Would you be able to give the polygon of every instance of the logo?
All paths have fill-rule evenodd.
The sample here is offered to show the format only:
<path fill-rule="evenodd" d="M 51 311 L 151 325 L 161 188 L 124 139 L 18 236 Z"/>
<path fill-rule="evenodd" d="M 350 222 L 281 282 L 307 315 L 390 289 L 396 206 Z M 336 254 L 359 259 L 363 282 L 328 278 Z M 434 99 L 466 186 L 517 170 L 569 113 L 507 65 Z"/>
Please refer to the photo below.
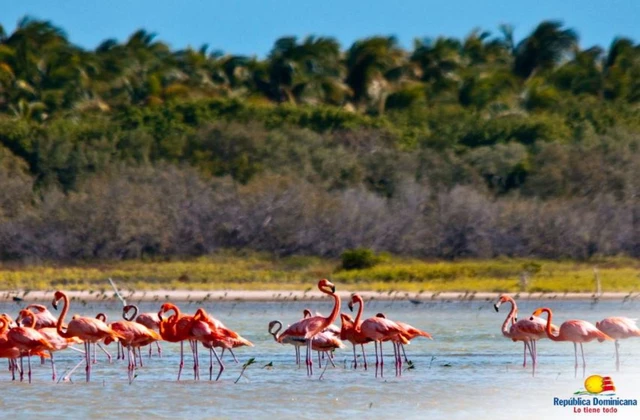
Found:
<path fill-rule="evenodd" d="M 594 395 L 611 396 L 615 395 L 615 391 L 616 389 L 612 379 L 608 376 L 592 375 L 585 380 L 584 385 L 584 390 L 575 391 L 574 395 Z"/>
<path fill-rule="evenodd" d="M 573 413 L 591 413 L 595 414 L 610 413 L 618 413 L 625 407 L 638 407 L 638 399 L 622 398 L 616 395 L 616 388 L 611 377 L 598 375 L 590 375 L 584 382 L 584 388 L 574 392 L 573 396 L 569 398 L 564 398 L 554 397 L 552 405 L 571 408 Z"/>

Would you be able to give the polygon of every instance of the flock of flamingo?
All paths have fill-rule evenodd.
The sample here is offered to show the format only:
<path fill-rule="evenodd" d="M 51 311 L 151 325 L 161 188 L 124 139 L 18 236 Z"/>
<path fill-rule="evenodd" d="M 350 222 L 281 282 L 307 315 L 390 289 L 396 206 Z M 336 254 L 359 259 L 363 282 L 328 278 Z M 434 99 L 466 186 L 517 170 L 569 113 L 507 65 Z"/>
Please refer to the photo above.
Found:
<path fill-rule="evenodd" d="M 224 370 L 222 358 L 227 349 L 237 363 L 233 348 L 254 345 L 201 308 L 192 315 L 182 314 L 176 305 L 164 302 L 158 313 L 139 313 L 135 304 L 123 307 L 123 320 L 108 323 L 105 314 L 90 317 L 74 315 L 66 326 L 64 321 L 69 309 L 69 299 L 65 293 L 57 290 L 52 303 L 54 310 L 63 301 L 61 313 L 56 319 L 44 305 L 32 304 L 21 310 L 15 322 L 8 314 L 0 314 L 0 358 L 7 358 L 13 381 L 19 372 L 20 381 L 24 380 L 24 358 L 27 357 L 27 378 L 31 382 L 31 356 L 40 356 L 43 363 L 46 357 L 51 360 L 53 381 L 57 377 L 53 353 L 69 348 L 84 354 L 84 358 L 69 374 L 82 364 L 86 364 L 86 382 L 90 381 L 92 364 L 96 364 L 96 347 L 101 349 L 111 362 L 111 356 L 102 344 L 118 343 L 118 359 L 128 358 L 127 371 L 131 381 L 138 364 L 143 365 L 141 348 L 149 345 L 149 358 L 154 344 L 160 357 L 162 353 L 160 341 L 180 343 L 179 381 L 184 365 L 184 341 L 188 342 L 194 359 L 194 379 L 199 379 L 198 343 L 209 350 L 209 379 L 213 379 L 213 358 L 219 366 L 216 381 Z M 318 351 L 318 363 L 320 367 L 324 356 L 333 365 L 333 350 L 344 347 L 343 340 L 353 345 L 353 369 L 359 367 L 356 346 L 361 347 L 364 370 L 368 368 L 364 345 L 373 342 L 375 347 L 375 377 L 384 376 L 382 342 L 391 342 L 394 350 L 395 376 L 401 376 L 403 359 L 408 362 L 404 346 L 417 337 L 433 338 L 430 334 L 405 323 L 389 320 L 382 312 L 363 320 L 364 300 L 357 294 L 352 294 L 348 306 L 351 311 L 358 305 L 356 318 L 341 312 L 341 300 L 331 282 L 323 278 L 318 284 L 318 289 L 334 299 L 334 307 L 327 317 L 305 310 L 302 319 L 283 329 L 282 321 L 274 320 L 269 323 L 268 330 L 277 343 L 294 345 L 297 363 L 301 364 L 300 348 L 305 346 L 307 374 L 313 376 L 313 351 Z M 625 317 L 608 317 L 594 325 L 584 320 L 568 320 L 559 327 L 552 324 L 552 311 L 548 308 L 537 308 L 530 317 L 519 320 L 516 302 L 509 295 L 501 295 L 494 307 L 497 312 L 503 303 L 511 303 L 511 309 L 502 325 L 502 334 L 511 340 L 524 342 L 524 368 L 527 361 L 527 352 L 531 358 L 534 376 L 538 362 L 536 341 L 547 337 L 553 341 L 571 341 L 574 345 L 576 375 L 578 367 L 577 344 L 581 345 L 583 372 L 586 366 L 582 344 L 592 341 L 615 340 L 616 367 L 619 371 L 619 339 L 640 336 L 640 331 L 633 320 Z M 73 347 L 73 344 L 84 344 L 84 351 Z M 341 320 L 341 327 L 332 324 L 339 316 Z M 538 316 L 547 313 L 546 321 Z M 219 356 L 215 348 L 223 350 Z"/>

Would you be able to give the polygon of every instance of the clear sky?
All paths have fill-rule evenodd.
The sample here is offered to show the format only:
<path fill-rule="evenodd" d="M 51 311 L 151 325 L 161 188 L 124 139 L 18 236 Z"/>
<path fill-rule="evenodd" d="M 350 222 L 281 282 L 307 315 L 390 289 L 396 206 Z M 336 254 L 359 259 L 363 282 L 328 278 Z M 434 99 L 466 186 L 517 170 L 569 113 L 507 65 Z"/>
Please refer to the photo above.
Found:
<path fill-rule="evenodd" d="M 525 36 L 542 20 L 559 19 L 579 33 L 582 48 L 596 44 L 607 48 L 615 36 L 624 35 L 640 42 L 640 0 L 538 0 L 525 2 L 512 0 L 229 0 L 0 0 L 0 22 L 7 32 L 12 32 L 20 18 L 26 15 L 51 21 L 65 30 L 72 42 L 86 48 L 94 48 L 104 39 L 115 38 L 121 41 L 140 27 L 157 34 L 159 39 L 178 49 L 190 45 L 196 48 L 207 42 L 212 50 L 221 50 L 228 53 L 265 56 L 277 38 L 288 35 L 303 36 L 311 34 L 336 37 L 345 49 L 355 40 L 373 35 L 396 35 L 404 47 L 411 48 L 414 38 L 445 36 L 463 37 L 476 26 L 497 33 L 498 24 L 507 23 L 515 26 L 516 41 Z"/>

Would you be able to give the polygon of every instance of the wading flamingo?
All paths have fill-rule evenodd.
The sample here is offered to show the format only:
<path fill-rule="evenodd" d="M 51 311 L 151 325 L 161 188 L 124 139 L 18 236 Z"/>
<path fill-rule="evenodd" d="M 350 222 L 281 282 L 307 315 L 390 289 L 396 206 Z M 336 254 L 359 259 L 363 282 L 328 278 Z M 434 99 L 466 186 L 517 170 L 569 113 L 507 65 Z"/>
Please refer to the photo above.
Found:
<path fill-rule="evenodd" d="M 406 339 L 407 331 L 396 323 L 388 319 L 376 317 L 369 318 L 360 323 L 363 311 L 364 301 L 358 294 L 353 294 L 348 306 L 352 312 L 354 304 L 359 304 L 357 315 L 354 322 L 356 334 L 361 334 L 375 342 L 374 343 L 376 354 L 376 378 L 378 373 L 378 367 L 380 367 L 380 376 L 383 377 L 383 362 L 382 341 L 392 341 L 394 346 L 396 376 L 401 376 L 402 360 L 399 354 L 399 343 L 407 345 L 409 341 Z M 380 348 L 380 357 L 378 357 L 378 343 Z"/>
<path fill-rule="evenodd" d="M 615 340 L 616 369 L 618 372 L 620 367 L 619 360 L 619 340 L 634 337 L 640 337 L 640 329 L 638 328 L 634 319 L 623 317 L 609 317 L 595 323 L 596 327 L 607 335 Z"/>
<path fill-rule="evenodd" d="M 537 364 L 537 345 L 536 341 L 547 337 L 545 330 L 546 326 L 546 321 L 536 316 L 532 316 L 527 319 L 517 320 L 518 310 L 515 300 L 510 295 L 502 294 L 494 305 L 494 309 L 499 313 L 499 308 L 502 304 L 507 302 L 511 304 L 511 309 L 502 325 L 501 329 L 503 336 L 511 339 L 515 342 L 519 341 L 523 341 L 524 345 L 524 354 L 523 367 L 526 367 L 527 355 L 527 350 L 529 351 L 532 361 L 532 374 L 535 375 L 535 371 Z M 558 332 L 558 327 L 552 324 L 551 329 L 555 336 Z"/>
<path fill-rule="evenodd" d="M 575 365 L 575 375 L 577 376 L 578 363 L 577 352 L 577 343 L 580 344 L 583 366 L 583 377 L 586 370 L 586 363 L 583 348 L 583 343 L 589 342 L 596 339 L 601 342 L 605 340 L 614 340 L 598 329 L 592 324 L 583 320 L 569 320 L 564 322 L 560 325 L 558 334 L 552 333 L 552 312 L 550 308 L 537 308 L 533 313 L 531 318 L 541 315 L 545 311 L 548 316 L 545 331 L 549 339 L 553 341 L 570 341 L 574 343 Z"/>
<path fill-rule="evenodd" d="M 55 362 L 53 353 L 59 351 L 66 349 L 72 344 L 78 344 L 83 342 L 78 337 L 68 338 L 64 338 L 59 335 L 55 327 L 38 328 L 38 332 L 51 344 L 52 348 L 48 350 L 50 356 L 52 368 L 52 380 L 56 381 L 56 373 Z M 20 311 L 17 323 L 33 329 L 35 327 L 37 318 L 30 309 L 24 309 Z M 82 351 L 71 347 L 71 349 L 81 352 Z"/>
<path fill-rule="evenodd" d="M 55 328 L 57 321 L 56 317 L 43 305 L 37 304 L 31 304 L 23 308 L 29 310 L 32 315 L 22 318 L 22 322 L 26 325 L 31 325 L 31 317 L 35 318 L 35 323 L 32 328 L 38 329 L 45 328 Z"/>
<path fill-rule="evenodd" d="M 300 347 L 306 346 L 306 341 L 304 338 L 291 336 L 286 337 L 279 341 L 279 337 L 278 333 L 282 330 L 282 323 L 278 320 L 274 320 L 269 323 L 268 327 L 268 331 L 273 337 L 275 341 L 284 344 L 290 344 L 294 346 L 295 350 L 295 354 L 296 364 L 300 365 Z M 273 330 L 277 325 L 277 329 Z"/>
<path fill-rule="evenodd" d="M 30 360 L 32 354 L 50 350 L 54 348 L 44 336 L 34 328 L 24 327 L 15 327 L 8 330 L 6 336 L 9 342 L 21 352 L 21 372 L 20 379 L 23 379 L 22 359 L 24 354 L 26 354 L 28 361 L 28 377 L 29 383 L 31 383 L 32 373 Z"/>
<path fill-rule="evenodd" d="M 131 381 L 136 365 L 136 349 L 144 345 L 150 344 L 161 339 L 161 336 L 155 331 L 148 328 L 143 325 L 136 322 L 124 320 L 119 320 L 109 324 L 111 329 L 117 332 L 123 337 L 118 341 L 127 349 L 128 357 L 128 370 L 129 378 Z M 110 338 L 105 338 L 105 344 L 110 344 L 113 340 Z M 140 356 L 140 366 L 142 366 L 142 359 Z"/>
<path fill-rule="evenodd" d="M 366 355 L 364 347 L 364 344 L 374 341 L 360 333 L 356 333 L 356 328 L 354 320 L 350 315 L 343 313 L 340 314 L 341 321 L 340 339 L 351 342 L 353 347 L 353 368 L 357 369 L 356 345 L 360 345 L 362 352 L 364 369 L 367 370 L 368 365 L 367 364 Z"/>
<path fill-rule="evenodd" d="M 331 352 L 339 348 L 344 348 L 344 345 L 340 339 L 332 333 L 326 330 L 314 336 L 312 351 L 318 351 L 318 357 L 319 367 L 321 368 L 321 364 L 320 353 L 326 353 L 331 364 L 335 367 L 335 366 Z M 290 344 L 295 346 L 296 352 L 296 363 L 299 364 L 299 347 L 306 346 L 306 340 L 302 337 L 289 336 L 282 339 L 282 341 L 279 340 L 278 332 L 282 329 L 282 323 L 278 320 L 274 320 L 269 323 L 269 333 L 273 336 L 275 341 L 284 344 Z M 277 325 L 277 329 L 273 330 Z"/>
<path fill-rule="evenodd" d="M 6 332 L 9 326 L 9 322 L 3 313 L 0 317 L 0 358 L 7 358 L 9 363 L 9 369 L 12 374 L 12 380 L 15 380 L 15 371 L 19 369 L 16 361 L 21 355 L 20 351 L 9 341 L 7 337 Z"/>
<path fill-rule="evenodd" d="M 69 323 L 65 331 L 63 331 L 63 325 L 64 319 L 69 309 L 69 301 L 67 295 L 61 291 L 56 291 L 51 305 L 56 309 L 60 300 L 63 300 L 63 307 L 59 316 L 56 328 L 59 335 L 64 338 L 72 338 L 77 337 L 84 342 L 86 363 L 86 382 L 90 381 L 91 366 L 90 345 L 93 343 L 98 343 L 106 338 L 110 338 L 116 341 L 124 337 L 103 322 L 95 318 L 76 316 Z"/>
<path fill-rule="evenodd" d="M 340 310 L 340 298 L 335 292 L 335 286 L 325 278 L 318 282 L 318 289 L 325 294 L 331 295 L 334 299 L 334 307 L 328 317 L 314 316 L 300 320 L 290 326 L 279 336 L 278 341 L 281 342 L 287 337 L 291 336 L 298 337 L 303 337 L 307 342 L 306 357 L 307 373 L 310 377 L 313 373 L 312 351 L 313 345 L 312 345 L 314 337 L 328 327 L 337 317 Z"/>
<path fill-rule="evenodd" d="M 393 321 L 397 324 L 404 329 L 408 333 L 404 336 L 409 341 L 415 338 L 420 337 L 424 337 L 433 340 L 432 335 L 409 324 L 399 321 Z M 400 343 L 399 342 L 399 346 L 402 350 L 405 362 L 410 363 L 406 355 L 404 344 Z M 375 317 L 386 318 L 386 315 L 383 313 L 377 313 Z"/>
<path fill-rule="evenodd" d="M 138 316 L 138 307 L 135 305 L 128 305 L 123 308 L 123 313 L 122 315 L 125 320 L 132 321 L 139 323 L 152 330 L 159 331 L 159 326 L 160 320 L 157 313 L 150 312 L 146 313 L 140 313 Z M 158 356 L 162 358 L 162 350 L 159 339 L 157 342 L 156 340 L 157 352 Z M 150 344 L 149 349 L 149 359 L 152 355 L 152 347 Z M 126 315 L 132 310 L 134 310 L 132 314 L 128 316 Z"/>

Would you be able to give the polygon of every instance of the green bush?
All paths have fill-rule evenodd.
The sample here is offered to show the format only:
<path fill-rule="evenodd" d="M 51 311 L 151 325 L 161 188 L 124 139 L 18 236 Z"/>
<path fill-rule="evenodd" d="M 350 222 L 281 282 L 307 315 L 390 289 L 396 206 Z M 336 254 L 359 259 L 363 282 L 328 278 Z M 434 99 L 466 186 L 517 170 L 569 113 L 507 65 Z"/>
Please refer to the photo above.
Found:
<path fill-rule="evenodd" d="M 347 250 L 341 254 L 342 268 L 346 270 L 363 269 L 372 267 L 380 262 L 380 258 L 370 249 L 366 248 L 357 248 L 355 249 Z"/>

